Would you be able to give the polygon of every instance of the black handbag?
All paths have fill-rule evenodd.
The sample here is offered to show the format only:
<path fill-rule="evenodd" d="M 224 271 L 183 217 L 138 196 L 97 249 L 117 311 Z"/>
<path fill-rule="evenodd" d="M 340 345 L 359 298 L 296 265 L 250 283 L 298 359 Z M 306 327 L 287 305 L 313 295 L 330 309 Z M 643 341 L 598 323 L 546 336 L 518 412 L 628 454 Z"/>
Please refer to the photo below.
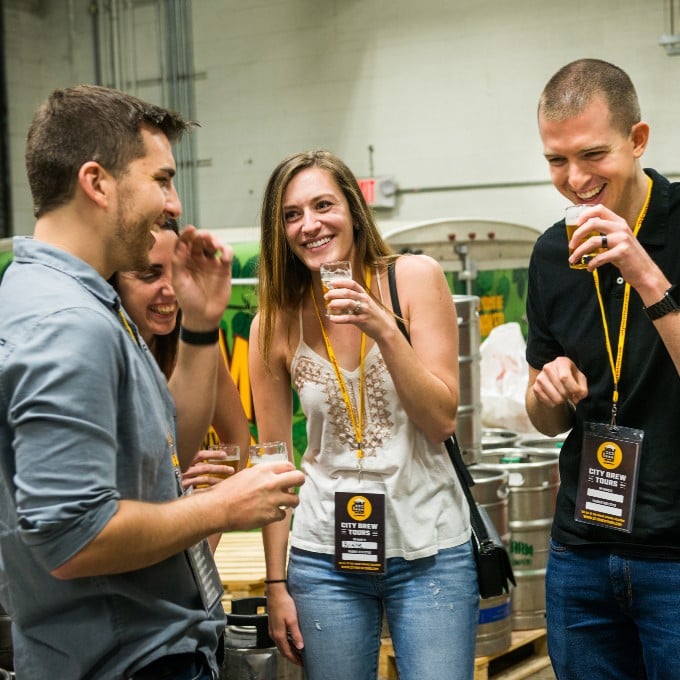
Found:
<path fill-rule="evenodd" d="M 463 459 L 454 433 L 444 443 L 469 505 L 473 538 L 472 542 L 477 571 L 480 597 L 485 598 L 495 597 L 510 592 L 510 584 L 517 586 L 507 551 L 486 510 L 475 501 L 470 489 L 475 483 Z M 388 276 L 392 306 L 399 329 L 410 343 L 410 338 L 402 317 L 397 291 L 395 272 L 395 260 L 388 265 Z"/>

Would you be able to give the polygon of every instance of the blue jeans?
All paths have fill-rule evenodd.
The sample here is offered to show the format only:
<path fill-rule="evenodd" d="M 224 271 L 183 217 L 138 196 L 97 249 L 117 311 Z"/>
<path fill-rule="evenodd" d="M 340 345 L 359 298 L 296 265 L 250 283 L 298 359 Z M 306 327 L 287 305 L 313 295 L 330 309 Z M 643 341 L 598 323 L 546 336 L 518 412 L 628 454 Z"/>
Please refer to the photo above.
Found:
<path fill-rule="evenodd" d="M 551 540 L 546 576 L 547 635 L 550 658 L 559 680 L 677 680 L 680 676 L 680 562 L 621 557 L 606 549 L 573 549 Z"/>
<path fill-rule="evenodd" d="M 305 644 L 302 655 L 308 680 L 373 680 L 377 677 L 383 608 L 389 625 L 400 680 L 471 680 L 474 669 L 474 653 L 479 604 L 476 571 L 471 545 L 467 543 L 457 547 L 443 550 L 431 557 L 414 560 L 389 558 L 385 575 L 359 575 L 334 572 L 332 556 L 296 550 L 291 551 L 288 572 L 288 587 L 296 605 L 299 622 Z"/>

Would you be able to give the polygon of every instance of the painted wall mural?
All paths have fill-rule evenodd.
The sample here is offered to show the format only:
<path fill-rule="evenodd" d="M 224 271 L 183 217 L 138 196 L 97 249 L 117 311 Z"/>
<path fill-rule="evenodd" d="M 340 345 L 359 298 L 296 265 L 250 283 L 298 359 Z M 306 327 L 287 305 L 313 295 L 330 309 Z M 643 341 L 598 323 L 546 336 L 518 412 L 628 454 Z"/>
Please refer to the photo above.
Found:
<path fill-rule="evenodd" d="M 243 408 L 250 423 L 253 440 L 258 439 L 249 380 L 248 351 L 250 327 L 257 308 L 257 299 L 255 286 L 257 261 L 259 244 L 255 242 L 234 244 L 233 277 L 235 281 L 229 306 L 225 312 L 221 324 L 227 336 L 230 372 L 239 391 Z M 511 321 L 517 321 L 526 335 L 525 307 L 528 271 L 524 269 L 480 271 L 473 283 L 472 294 L 480 297 L 481 338 L 485 338 L 494 326 Z M 297 464 L 306 447 L 306 422 L 297 396 L 293 390 L 294 417 L 292 434 L 295 457 Z M 454 274 L 448 273 L 449 286 L 454 294 L 466 295 L 464 283 L 456 280 Z M 0 252 L 0 279 L 11 260 L 11 252 Z"/>

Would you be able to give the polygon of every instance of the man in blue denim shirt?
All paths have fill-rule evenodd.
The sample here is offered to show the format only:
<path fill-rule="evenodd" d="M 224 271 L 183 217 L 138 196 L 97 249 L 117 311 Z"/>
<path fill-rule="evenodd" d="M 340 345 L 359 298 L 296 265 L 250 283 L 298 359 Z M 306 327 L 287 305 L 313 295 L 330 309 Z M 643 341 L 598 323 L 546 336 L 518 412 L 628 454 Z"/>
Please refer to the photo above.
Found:
<path fill-rule="evenodd" d="M 170 145 L 189 125 L 180 116 L 115 90 L 85 86 L 55 91 L 36 114 L 28 135 L 26 159 L 37 219 L 33 238 L 15 239 L 15 257 L 0 287 L 0 544 L 0 601 L 13 621 L 14 668 L 21 679 L 216 678 L 218 640 L 224 625 L 219 578 L 204 538 L 217 531 L 251 528 L 284 518 L 284 508 L 298 504 L 291 489 L 304 480 L 289 462 L 251 468 L 198 493 L 182 495 L 179 471 L 189 463 L 210 420 L 214 404 L 218 325 L 230 292 L 231 251 L 211 236 L 189 227 L 180 236 L 175 254 L 173 283 L 184 312 L 177 370 L 177 404 L 172 400 L 162 374 L 107 281 L 115 270 L 145 269 L 157 226 L 181 210 L 173 182 L 175 167 Z"/>

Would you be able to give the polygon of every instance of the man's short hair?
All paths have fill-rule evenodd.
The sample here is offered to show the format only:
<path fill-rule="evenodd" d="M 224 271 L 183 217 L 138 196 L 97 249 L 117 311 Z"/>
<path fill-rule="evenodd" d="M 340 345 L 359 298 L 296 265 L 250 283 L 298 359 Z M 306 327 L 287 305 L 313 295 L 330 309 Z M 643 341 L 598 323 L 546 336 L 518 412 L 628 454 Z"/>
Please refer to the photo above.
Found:
<path fill-rule="evenodd" d="M 595 99 L 602 98 L 609 108 L 611 125 L 625 135 L 629 134 L 633 125 L 641 120 L 639 101 L 633 84 L 629 76 L 620 68 L 608 62 L 597 59 L 581 59 L 572 62 L 561 68 L 548 82 L 539 98 L 538 117 L 550 120 L 562 120 L 578 115 Z"/>
<path fill-rule="evenodd" d="M 186 130 L 193 126 L 193 122 L 185 120 L 177 113 L 149 103 L 121 91 L 92 85 L 82 85 L 70 88 L 54 90 L 48 98 L 37 110 L 28 133 L 25 161 L 33 199 L 35 216 L 39 217 L 65 204 L 73 197 L 79 170 L 85 162 L 96 161 L 115 177 L 120 176 L 134 159 L 142 157 L 146 153 L 141 131 L 144 125 L 160 129 L 172 143 Z"/>

